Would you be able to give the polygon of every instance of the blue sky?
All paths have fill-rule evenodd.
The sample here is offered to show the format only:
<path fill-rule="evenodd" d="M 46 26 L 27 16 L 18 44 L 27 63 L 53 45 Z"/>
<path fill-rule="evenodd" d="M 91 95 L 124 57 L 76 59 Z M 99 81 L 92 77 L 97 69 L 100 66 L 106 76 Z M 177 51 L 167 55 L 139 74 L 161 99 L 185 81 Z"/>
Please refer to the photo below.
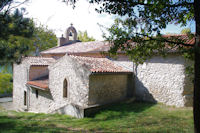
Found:
<path fill-rule="evenodd" d="M 30 2 L 22 6 L 26 7 L 27 13 L 28 11 L 27 17 L 31 17 L 32 18 L 39 23 L 46 25 L 56 33 L 57 37 L 59 37 L 65 32 L 66 28 L 70 26 L 71 22 L 77 30 L 83 31 L 87 30 L 89 36 L 92 36 L 98 40 L 103 40 L 102 36 L 102 32 L 98 24 L 98 23 L 107 27 L 108 27 L 112 24 L 115 17 L 116 16 L 105 14 L 106 13 L 100 14 L 98 14 L 95 10 L 96 5 L 89 4 L 86 0 L 78 0 L 80 1 L 76 3 L 76 8 L 72 10 L 72 6 L 68 5 L 67 5 L 60 0 L 30 0 Z M 164 33 L 180 33 L 180 31 L 184 28 L 182 27 L 181 29 L 179 25 L 169 25 L 166 29 L 161 32 Z M 193 33 L 194 31 L 194 23 L 192 24 L 192 23 L 187 25 L 192 28 Z"/>
<path fill-rule="evenodd" d="M 194 32 L 195 32 L 195 23 L 193 22 L 189 22 L 191 23 L 188 23 L 186 27 L 182 27 L 179 25 L 172 24 L 168 25 L 166 29 L 162 30 L 162 32 L 163 34 L 168 33 L 173 33 L 171 34 L 175 33 L 179 34 L 180 33 L 182 29 L 190 27 L 188 28 L 191 28 L 191 31 Z"/>

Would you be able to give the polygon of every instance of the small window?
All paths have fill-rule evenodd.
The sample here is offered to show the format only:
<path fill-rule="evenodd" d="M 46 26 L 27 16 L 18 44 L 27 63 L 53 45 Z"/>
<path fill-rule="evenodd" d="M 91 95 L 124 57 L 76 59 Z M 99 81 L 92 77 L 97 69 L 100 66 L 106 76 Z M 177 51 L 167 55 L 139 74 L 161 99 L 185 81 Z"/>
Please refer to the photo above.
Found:
<path fill-rule="evenodd" d="M 24 92 L 24 104 L 26 107 L 27 103 L 27 94 L 25 90 Z"/>
<path fill-rule="evenodd" d="M 38 98 L 38 90 L 36 90 L 36 98 Z"/>
<path fill-rule="evenodd" d="M 67 80 L 65 79 L 63 83 L 63 97 L 64 97 L 68 98 L 67 97 L 68 89 L 67 91 L 68 87 Z"/>

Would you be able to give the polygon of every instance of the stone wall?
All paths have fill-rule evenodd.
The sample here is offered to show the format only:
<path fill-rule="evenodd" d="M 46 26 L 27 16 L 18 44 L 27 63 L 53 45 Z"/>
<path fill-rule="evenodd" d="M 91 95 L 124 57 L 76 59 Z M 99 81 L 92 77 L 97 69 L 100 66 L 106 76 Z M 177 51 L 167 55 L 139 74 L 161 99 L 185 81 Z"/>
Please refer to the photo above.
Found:
<path fill-rule="evenodd" d="M 88 107 L 88 101 L 89 79 L 89 75 L 92 73 L 85 66 L 81 65 L 74 60 L 68 56 L 64 56 L 54 64 L 48 67 L 49 71 L 49 87 L 50 91 L 38 90 L 38 97 L 36 97 L 36 89 L 32 87 L 27 87 L 26 84 L 28 80 L 29 74 L 29 70 L 30 66 L 27 61 L 28 59 L 23 60 L 21 64 L 17 65 L 16 63 L 14 66 L 14 70 L 13 74 L 14 82 L 13 87 L 14 85 L 13 94 L 13 102 L 16 107 L 16 109 L 22 111 L 26 110 L 34 112 L 52 113 L 56 112 L 61 113 L 65 112 L 67 114 L 80 118 L 84 116 L 83 108 L 79 107 Z M 33 70 L 40 74 L 44 74 L 44 73 L 48 72 L 47 67 L 31 67 L 30 72 L 30 79 L 35 78 Z M 68 85 L 68 94 L 67 98 L 63 96 L 63 83 L 64 79 L 67 79 Z M 29 105 L 24 106 L 24 91 L 28 92 L 27 93 L 27 104 Z"/>
<path fill-rule="evenodd" d="M 27 88 L 26 83 L 28 79 L 28 66 L 24 63 L 20 63 L 22 64 L 17 65 L 19 64 L 14 64 L 13 67 L 13 104 L 15 109 L 18 110 L 23 110 L 27 109 L 27 106 L 24 106 L 24 91 L 28 92 L 27 91 Z"/>
<path fill-rule="evenodd" d="M 91 72 L 86 68 L 78 63 L 74 60 L 68 56 L 67 55 L 63 57 L 54 64 L 51 66 L 49 66 L 49 86 L 54 102 L 55 102 L 53 106 L 52 104 L 51 110 L 56 110 L 65 106 L 65 105 L 72 104 L 82 106 L 80 107 L 87 106 L 88 102 L 88 96 L 89 80 L 89 76 Z M 67 81 L 68 85 L 68 93 L 67 98 L 65 97 L 63 97 L 63 85 L 65 78 Z"/>
<path fill-rule="evenodd" d="M 34 112 L 47 113 L 51 111 L 49 109 L 50 107 L 53 103 L 53 100 L 50 92 L 48 91 L 39 90 L 31 87 L 30 89 L 29 87 L 30 91 L 30 95 L 29 106 L 28 110 Z M 36 89 L 38 92 L 38 97 L 36 97 Z"/>
<path fill-rule="evenodd" d="M 159 56 L 154 56 L 154 57 L 143 64 L 138 66 L 133 66 L 135 67 L 134 71 L 136 76 L 135 79 L 135 83 L 136 95 L 138 99 L 146 101 L 156 101 L 164 103 L 168 105 L 174 105 L 178 107 L 182 107 L 183 105 L 184 107 L 187 102 L 187 106 L 191 106 L 191 101 L 188 103 L 188 96 L 192 95 L 192 86 L 191 81 L 187 76 L 185 73 L 185 68 L 186 62 L 184 58 L 178 55 L 170 55 L 165 58 L 163 58 Z M 189 99 L 191 100 L 191 97 Z M 186 92 L 188 93 L 183 93 Z"/>
<path fill-rule="evenodd" d="M 84 116 L 84 108 L 82 108 L 79 106 L 71 104 L 69 104 L 65 106 L 60 108 L 59 109 L 54 111 L 53 114 L 55 112 L 56 113 L 63 114 L 67 114 L 74 117 L 79 118 L 83 118 Z"/>
<path fill-rule="evenodd" d="M 116 101 L 118 101 L 124 99 L 128 96 L 127 92 L 131 92 L 127 90 L 131 88 L 133 93 L 133 86 L 129 86 L 129 84 L 133 84 L 128 74 L 93 74 L 95 75 L 90 75 L 89 86 L 89 100 L 88 104 L 90 105 L 99 104 L 103 104 L 110 103 Z M 131 75 L 130 75 L 131 77 L 133 76 Z"/>
<path fill-rule="evenodd" d="M 40 74 L 40 76 L 44 75 L 48 73 L 48 69 L 47 66 L 30 66 L 29 62 L 28 64 L 28 59 L 22 59 L 24 60 L 20 63 L 22 64 L 14 64 L 13 71 L 13 104 L 15 109 L 18 110 L 23 111 L 27 110 L 35 112 L 47 112 L 48 108 L 52 102 L 51 96 L 50 93 L 39 90 L 39 94 L 37 99 L 35 96 L 35 89 L 33 88 L 29 88 L 26 84 L 29 79 L 33 79 L 39 76 Z M 26 105 L 24 105 L 24 92 L 26 92 Z"/>

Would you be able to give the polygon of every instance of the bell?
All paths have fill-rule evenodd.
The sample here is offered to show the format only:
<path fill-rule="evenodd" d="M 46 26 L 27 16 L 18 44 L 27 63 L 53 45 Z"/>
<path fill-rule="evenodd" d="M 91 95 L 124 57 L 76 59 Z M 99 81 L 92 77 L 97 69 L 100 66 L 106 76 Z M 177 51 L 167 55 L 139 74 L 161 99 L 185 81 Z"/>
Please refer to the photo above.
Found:
<path fill-rule="evenodd" d="M 69 36 L 72 36 L 72 33 L 70 31 Z"/>

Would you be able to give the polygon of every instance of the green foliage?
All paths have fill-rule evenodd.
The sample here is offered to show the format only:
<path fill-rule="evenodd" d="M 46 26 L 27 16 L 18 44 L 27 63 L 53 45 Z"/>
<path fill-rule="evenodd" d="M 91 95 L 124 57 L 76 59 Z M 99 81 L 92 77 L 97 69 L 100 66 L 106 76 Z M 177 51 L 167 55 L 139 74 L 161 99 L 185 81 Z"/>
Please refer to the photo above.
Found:
<path fill-rule="evenodd" d="M 31 43 L 29 42 L 31 41 L 27 38 L 22 37 L 20 36 L 16 36 L 10 35 L 8 40 L 0 40 L 0 47 L 1 55 L 0 57 L 1 63 L 14 61 L 16 62 L 20 62 L 23 55 L 28 55 L 28 52 L 29 48 L 27 44 Z"/>
<path fill-rule="evenodd" d="M 35 24 L 34 28 L 35 26 L 34 30 L 32 38 L 31 37 L 29 44 L 28 42 L 29 50 L 29 54 L 35 55 L 35 54 L 40 51 L 37 51 L 37 48 L 41 51 L 45 50 L 52 47 L 56 46 L 57 42 L 57 39 L 55 33 L 51 30 L 49 30 L 46 26 L 42 25 L 36 26 Z"/>
<path fill-rule="evenodd" d="M 12 64 L 10 63 L 6 63 L 8 64 L 0 65 L 0 94 L 8 93 L 12 93 L 13 78 L 12 77 L 12 72 L 11 68 L 12 70 Z"/>
<path fill-rule="evenodd" d="M 42 25 L 36 26 L 32 20 L 31 20 L 26 23 L 29 23 L 29 26 L 23 24 L 23 26 L 31 28 L 31 30 L 29 29 L 24 29 L 22 28 L 20 29 L 25 31 L 23 32 L 21 31 L 23 34 L 18 35 L 13 32 L 8 32 L 6 37 L 2 36 L 1 38 L 0 36 L 0 57 L 1 63 L 7 62 L 11 62 L 13 61 L 19 63 L 21 60 L 22 56 L 35 55 L 37 47 L 40 51 L 56 46 L 57 40 L 56 36 L 53 32 L 52 30 L 46 29 L 48 28 Z M 13 29 L 13 26 L 9 26 L 12 27 Z M 18 31 L 15 32 L 19 33 Z M 18 30 L 15 28 L 14 28 L 14 29 Z M 25 36 L 23 35 L 24 33 L 25 35 Z"/>
<path fill-rule="evenodd" d="M 171 107 L 160 104 L 136 103 L 118 103 L 117 105 L 113 105 L 98 112 L 94 117 L 90 118 L 77 119 L 66 115 L 54 114 L 39 114 L 23 112 L 10 112 L 0 110 L 0 119 L 1 131 L 2 133 L 13 132 L 46 132 L 44 133 L 53 132 L 114 132 L 149 133 L 193 133 L 192 108 L 179 108 Z"/>
<path fill-rule="evenodd" d="M 189 28 L 183 28 L 185 29 L 181 30 L 181 34 L 191 34 L 191 29 Z"/>
<path fill-rule="evenodd" d="M 32 20 L 28 18 L 25 18 L 23 14 L 25 11 L 25 9 L 24 8 L 20 9 L 22 10 L 16 9 L 16 6 L 13 7 L 12 5 L 13 3 L 17 4 L 12 0 L 2 0 L 0 3 L 0 50 L 0 58 L 1 62 L 0 63 L 5 62 L 13 61 L 20 62 L 22 55 L 26 55 L 26 53 L 29 49 L 28 45 L 26 44 L 30 41 L 28 40 L 31 36 L 32 37 L 34 29 L 34 25 Z M 15 10 L 13 12 L 12 8 L 13 9 Z"/>
<path fill-rule="evenodd" d="M 78 40 L 82 41 L 83 42 L 95 41 L 95 39 L 93 37 L 89 37 L 87 31 L 81 32 L 83 31 L 78 31 Z"/>
<path fill-rule="evenodd" d="M 33 55 L 38 47 L 41 51 L 47 49 L 56 45 L 57 40 L 55 35 L 52 31 L 41 25 L 40 26 L 36 26 L 32 20 L 28 18 L 24 18 L 23 13 L 24 9 L 20 11 L 20 10 L 16 9 L 13 13 L 10 13 L 9 8 L 7 10 L 3 10 L 4 7 L 7 6 L 9 7 L 12 3 L 13 1 L 11 0 L 9 1 L 1 1 L 0 4 L 0 10 L 3 12 L 0 12 L 0 64 L 4 64 L 7 62 L 15 62 L 20 63 L 23 56 Z M 0 73 L 0 93 L 9 92 L 13 91 L 12 90 L 12 83 L 11 81 L 12 75 L 11 75 L 7 73 Z"/>
<path fill-rule="evenodd" d="M 24 14 L 25 10 L 23 7 L 21 10 L 17 9 L 14 9 L 14 12 L 11 12 L 12 5 L 13 3 L 17 4 L 15 1 L 11 0 L 2 0 L 0 3 L 0 56 L 0 63 L 9 62 L 15 61 L 15 62 L 19 63 L 21 60 L 22 56 L 33 55 L 36 53 L 36 49 L 43 50 L 50 48 L 56 45 L 57 39 L 54 33 L 46 27 L 42 25 L 36 26 L 36 24 L 34 24 L 33 20 L 29 18 L 25 18 L 23 12 Z M 27 1 L 26 0 L 23 2 L 18 4 L 18 5 L 22 4 Z"/>
<path fill-rule="evenodd" d="M 0 94 L 7 93 L 11 93 L 12 91 L 12 74 L 6 73 L 2 73 L 1 71 L 0 76 Z"/>
<path fill-rule="evenodd" d="M 186 25 L 188 21 L 194 20 L 194 10 L 193 3 L 194 5 L 194 0 L 175 0 L 177 1 L 171 0 L 89 0 L 90 3 L 95 3 L 99 4 L 99 8 L 95 10 L 100 13 L 105 12 L 111 14 L 116 14 L 122 16 L 128 16 L 134 18 L 142 18 L 145 22 L 150 24 L 152 25 L 152 29 L 159 31 L 161 29 L 166 28 L 167 25 L 172 22 L 174 23 L 178 23 L 184 25 Z M 73 5 L 79 0 L 63 0 L 69 2 Z"/>
<path fill-rule="evenodd" d="M 26 38 L 30 38 L 32 36 L 34 28 L 33 22 L 32 20 L 28 18 L 24 18 L 23 15 L 23 11 L 21 11 L 18 9 L 16 9 L 14 13 L 4 14 L 6 13 L 2 12 L 0 14 L 0 39 L 3 40 L 8 40 L 10 35 L 17 36 L 21 36 Z"/>
<path fill-rule="evenodd" d="M 8 73 L 12 74 L 12 63 L 3 63 L 5 64 L 0 64 L 0 72 L 3 73 Z"/>
<path fill-rule="evenodd" d="M 192 46 L 191 44 L 187 44 L 184 42 L 188 41 L 183 39 L 178 36 L 170 36 L 166 37 L 155 31 L 155 32 L 151 31 L 151 26 L 147 25 L 148 24 L 143 23 L 143 21 L 139 22 L 141 23 L 139 26 L 137 20 L 130 18 L 124 19 L 124 20 L 117 18 L 119 19 L 116 19 L 114 24 L 109 28 L 107 28 L 107 30 L 109 34 L 108 36 L 104 36 L 107 40 L 114 44 L 111 48 L 109 52 L 113 55 L 117 55 L 117 51 L 125 51 L 128 56 L 137 64 L 142 63 L 156 54 L 160 55 L 165 56 L 170 52 L 176 52 L 178 51 L 186 55 L 188 55 L 187 58 L 191 59 L 194 57 L 192 53 L 193 51 Z M 185 46 L 190 46 L 190 48 L 185 49 Z M 150 30 L 151 32 L 148 31 Z"/>
<path fill-rule="evenodd" d="M 150 58 L 154 54 L 160 54 L 165 56 L 167 52 L 174 49 L 178 49 L 183 46 L 192 46 L 188 44 L 185 44 L 186 40 L 182 40 L 177 37 L 170 37 L 166 38 L 161 35 L 161 30 L 166 28 L 167 24 L 180 24 L 184 26 L 189 22 L 194 21 L 194 5 L 193 7 L 194 1 L 192 0 L 183 1 L 163 0 L 141 0 L 137 1 L 125 0 L 118 0 L 114 1 L 108 0 L 89 0 L 90 3 L 95 3 L 99 4 L 99 8 L 95 10 L 100 13 L 105 12 L 111 14 L 116 14 L 124 17 L 124 19 L 116 19 L 114 24 L 111 27 L 107 28 L 108 32 L 109 32 L 108 36 L 104 36 L 107 40 L 114 44 L 112 49 L 109 51 L 113 54 L 116 54 L 119 50 L 124 51 L 129 55 L 133 61 L 137 63 L 141 63 Z M 72 3 L 70 4 L 75 4 L 77 0 L 68 0 L 67 1 Z M 166 49 L 166 44 L 168 45 Z"/>

